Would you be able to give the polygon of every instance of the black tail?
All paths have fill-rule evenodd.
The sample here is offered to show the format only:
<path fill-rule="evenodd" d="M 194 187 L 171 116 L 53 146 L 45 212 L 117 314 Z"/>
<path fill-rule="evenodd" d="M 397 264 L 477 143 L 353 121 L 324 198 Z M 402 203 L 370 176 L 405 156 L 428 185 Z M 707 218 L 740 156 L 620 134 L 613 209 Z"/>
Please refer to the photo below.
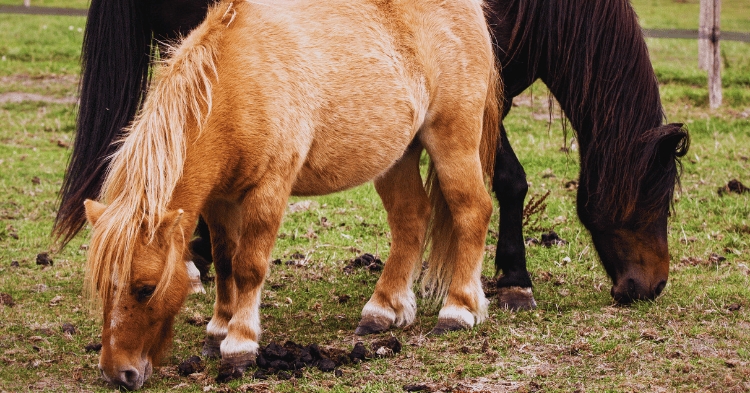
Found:
<path fill-rule="evenodd" d="M 70 241 L 85 224 L 84 207 L 83 203 L 86 198 L 97 199 L 108 164 L 107 157 L 114 151 L 112 143 L 121 133 L 122 128 L 132 120 L 140 106 L 149 81 L 149 68 L 152 50 L 151 41 L 151 30 L 148 25 L 144 2 L 136 0 L 92 0 L 89 10 L 82 51 L 82 74 L 80 84 L 80 105 L 74 147 L 60 193 L 60 205 L 54 225 L 53 235 L 64 244 Z"/>

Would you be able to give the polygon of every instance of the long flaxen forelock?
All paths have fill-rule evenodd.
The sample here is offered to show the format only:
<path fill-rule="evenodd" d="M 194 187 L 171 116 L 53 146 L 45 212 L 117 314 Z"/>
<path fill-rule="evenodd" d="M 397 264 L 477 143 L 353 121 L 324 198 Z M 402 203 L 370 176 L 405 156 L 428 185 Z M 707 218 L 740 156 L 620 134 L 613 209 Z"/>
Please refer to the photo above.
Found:
<path fill-rule="evenodd" d="M 198 137 L 211 108 L 211 83 L 217 76 L 215 61 L 216 56 L 214 26 L 204 24 L 172 50 L 173 56 L 157 68 L 157 77 L 145 100 L 143 108 L 129 128 L 117 151 L 111 158 L 111 165 L 103 186 L 101 199 L 109 205 L 94 228 L 87 265 L 86 292 L 91 296 L 98 295 L 100 299 L 108 299 L 113 295 L 120 297 L 129 282 L 132 266 L 134 247 L 139 242 L 152 243 L 162 220 L 166 217 L 173 193 L 181 177 L 189 141 Z M 177 271 L 177 263 L 183 259 L 174 255 L 177 250 L 170 250 L 170 257 L 152 298 L 159 299 Z M 189 135 L 189 125 L 197 128 L 195 135 Z M 117 281 L 113 283 L 113 274 Z"/>

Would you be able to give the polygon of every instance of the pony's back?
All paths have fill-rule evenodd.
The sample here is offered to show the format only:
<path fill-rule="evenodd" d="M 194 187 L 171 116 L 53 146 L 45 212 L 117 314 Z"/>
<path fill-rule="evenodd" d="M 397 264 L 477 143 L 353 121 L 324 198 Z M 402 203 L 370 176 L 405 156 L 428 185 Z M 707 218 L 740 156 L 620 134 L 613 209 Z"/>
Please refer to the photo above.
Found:
<path fill-rule="evenodd" d="M 335 0 L 326 2 L 308 1 L 263 3 L 247 2 L 224 3 L 218 12 L 222 14 L 225 28 L 217 42 L 216 58 L 218 82 L 211 91 L 216 100 L 230 100 L 241 108 L 231 115 L 225 111 L 209 119 L 206 128 L 221 128 L 226 142 L 253 136 L 248 134 L 267 127 L 273 129 L 273 138 L 261 138 L 251 146 L 256 152 L 281 150 L 280 145 L 295 140 L 294 148 L 287 152 L 303 158 L 292 193 L 300 195 L 325 194 L 358 185 L 376 176 L 387 168 L 364 165 L 347 159 L 364 151 L 373 156 L 372 162 L 384 162 L 403 153 L 401 146 L 407 145 L 430 118 L 430 113 L 463 104 L 457 98 L 483 102 L 487 97 L 474 94 L 477 84 L 485 84 L 495 76 L 451 60 L 470 59 L 469 64 L 485 64 L 492 59 L 491 47 L 476 50 L 477 44 L 488 40 L 480 2 L 471 0 L 446 3 L 431 0 L 386 2 L 366 0 L 348 1 Z M 255 114 L 263 113 L 263 124 L 239 130 L 222 119 L 236 117 L 240 111 L 249 122 L 256 122 Z M 251 162 L 248 167 L 263 167 L 267 162 Z M 258 158 L 264 154 L 248 154 Z"/>

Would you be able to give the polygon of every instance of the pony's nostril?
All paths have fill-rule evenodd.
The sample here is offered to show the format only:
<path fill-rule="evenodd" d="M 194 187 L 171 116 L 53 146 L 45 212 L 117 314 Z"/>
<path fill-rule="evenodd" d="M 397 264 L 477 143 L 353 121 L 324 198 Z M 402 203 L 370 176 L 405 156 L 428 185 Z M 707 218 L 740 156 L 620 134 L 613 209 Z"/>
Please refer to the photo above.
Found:
<path fill-rule="evenodd" d="M 133 389 L 138 387 L 139 373 L 132 367 L 120 372 L 118 381 L 116 381 L 117 384 L 132 390 Z"/>
<path fill-rule="evenodd" d="M 617 302 L 621 304 L 629 304 L 640 297 L 637 291 L 637 285 L 634 279 L 631 278 L 626 281 L 621 283 L 622 285 L 613 285 L 611 292 L 613 299 Z"/>
<path fill-rule="evenodd" d="M 631 298 L 631 299 L 635 299 L 639 297 L 637 292 L 637 288 L 636 283 L 634 279 L 630 278 L 627 282 L 627 296 Z"/>
<path fill-rule="evenodd" d="M 663 280 L 656 286 L 655 291 L 654 297 L 658 297 L 661 294 L 665 287 L 667 283 L 667 281 L 665 280 Z"/>

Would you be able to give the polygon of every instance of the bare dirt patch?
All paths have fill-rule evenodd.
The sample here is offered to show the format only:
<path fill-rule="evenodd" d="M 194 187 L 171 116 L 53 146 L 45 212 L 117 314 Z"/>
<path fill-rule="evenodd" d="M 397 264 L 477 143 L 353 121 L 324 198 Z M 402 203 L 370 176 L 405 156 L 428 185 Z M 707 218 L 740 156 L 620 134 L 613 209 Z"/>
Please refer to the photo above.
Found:
<path fill-rule="evenodd" d="M 55 75 L 31 76 L 24 74 L 18 74 L 16 75 L 6 76 L 0 77 L 0 103 L 18 103 L 26 101 L 58 103 L 61 104 L 74 104 L 78 102 L 76 94 L 78 83 L 78 76 L 68 75 Z"/>
<path fill-rule="evenodd" d="M 39 101 L 66 104 L 73 104 L 78 102 L 77 97 L 71 97 L 57 98 L 50 96 L 33 93 L 17 92 L 9 92 L 7 93 L 0 93 L 0 103 L 18 103 L 26 101 Z"/>

